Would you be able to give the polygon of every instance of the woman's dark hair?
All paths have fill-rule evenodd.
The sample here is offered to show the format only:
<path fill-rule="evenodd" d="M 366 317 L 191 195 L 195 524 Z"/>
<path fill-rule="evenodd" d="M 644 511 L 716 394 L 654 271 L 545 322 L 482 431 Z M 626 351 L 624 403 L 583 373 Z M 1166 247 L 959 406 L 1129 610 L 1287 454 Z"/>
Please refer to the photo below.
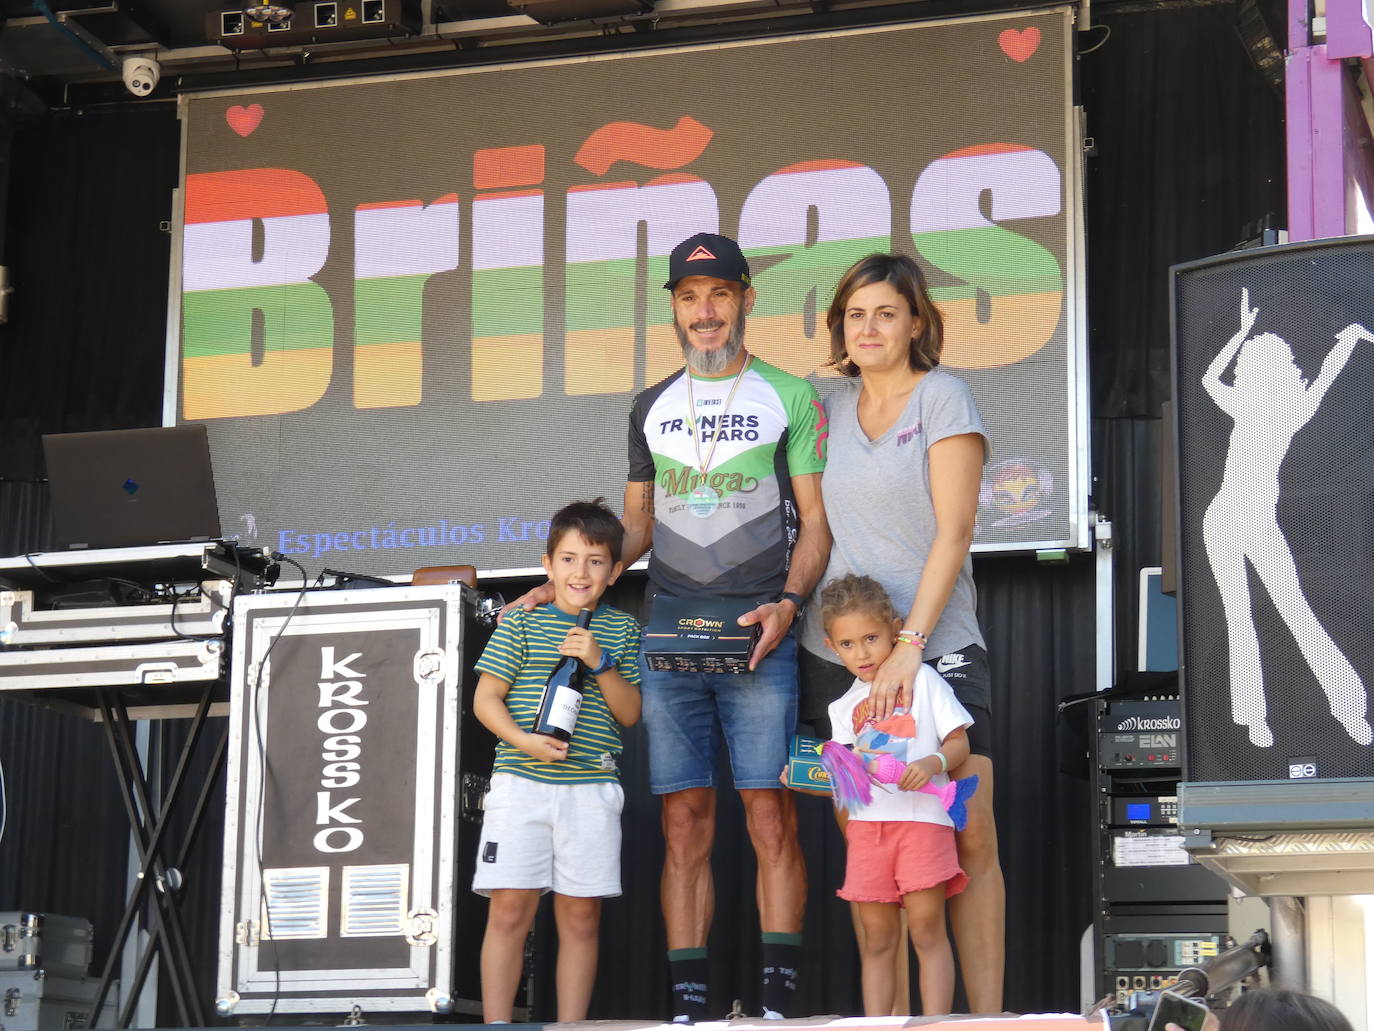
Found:
<path fill-rule="evenodd" d="M 1220 1012 L 1219 1020 L 1221 1031 L 1352 1031 L 1352 1026 L 1348 1019 L 1330 1003 L 1311 995 L 1284 989 L 1259 989 L 1244 993 L 1227 1008 Z"/>
<path fill-rule="evenodd" d="M 623 524 L 605 504 L 601 496 L 590 502 L 582 501 L 573 502 L 556 512 L 551 520 L 545 553 L 552 557 L 561 538 L 569 531 L 576 530 L 590 543 L 607 547 L 613 563 L 621 561 L 624 533 Z"/>
<path fill-rule="evenodd" d="M 920 325 L 920 333 L 912 340 L 909 351 L 909 364 L 914 371 L 928 371 L 939 364 L 943 348 L 943 317 L 930 297 L 924 274 L 915 260 L 905 255 L 875 253 L 860 260 L 845 273 L 838 285 L 826 316 L 826 324 L 830 333 L 831 351 L 828 363 L 845 376 L 856 377 L 861 372 L 850 360 L 845 346 L 844 315 L 850 297 L 859 289 L 880 282 L 889 283 L 908 302 Z"/>

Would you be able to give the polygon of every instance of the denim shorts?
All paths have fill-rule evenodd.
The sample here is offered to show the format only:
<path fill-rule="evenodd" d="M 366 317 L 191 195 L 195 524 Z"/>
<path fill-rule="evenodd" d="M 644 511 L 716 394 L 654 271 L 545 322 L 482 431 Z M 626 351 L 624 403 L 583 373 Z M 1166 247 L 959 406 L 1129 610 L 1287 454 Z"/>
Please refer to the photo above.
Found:
<path fill-rule="evenodd" d="M 717 742 L 723 738 L 728 748 L 734 784 L 737 789 L 780 789 L 779 775 L 787 763 L 789 742 L 795 728 L 797 700 L 797 643 L 790 634 L 749 674 L 688 674 L 652 671 L 641 653 L 643 723 L 648 733 L 651 792 L 658 795 L 694 788 L 713 787 Z"/>

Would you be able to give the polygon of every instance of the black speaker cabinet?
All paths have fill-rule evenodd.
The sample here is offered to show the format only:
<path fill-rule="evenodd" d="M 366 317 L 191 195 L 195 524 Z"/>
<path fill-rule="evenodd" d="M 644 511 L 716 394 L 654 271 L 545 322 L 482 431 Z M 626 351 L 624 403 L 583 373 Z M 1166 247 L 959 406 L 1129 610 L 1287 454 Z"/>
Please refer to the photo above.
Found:
<path fill-rule="evenodd" d="M 1185 782 L 1304 781 L 1374 777 L 1374 751 L 1368 699 L 1374 679 L 1374 239 L 1366 236 L 1234 252 L 1172 269 L 1173 365 L 1177 452 L 1178 539 Z"/>

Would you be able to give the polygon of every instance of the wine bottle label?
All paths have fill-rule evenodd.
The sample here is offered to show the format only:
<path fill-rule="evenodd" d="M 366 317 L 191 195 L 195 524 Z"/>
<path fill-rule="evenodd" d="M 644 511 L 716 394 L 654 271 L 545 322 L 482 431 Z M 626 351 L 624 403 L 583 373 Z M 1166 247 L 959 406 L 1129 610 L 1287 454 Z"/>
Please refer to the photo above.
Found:
<path fill-rule="evenodd" d="M 583 697 L 581 693 L 566 686 L 561 685 L 553 688 L 554 692 L 546 717 L 546 723 L 561 730 L 570 735 L 573 733 L 580 710 Z"/>

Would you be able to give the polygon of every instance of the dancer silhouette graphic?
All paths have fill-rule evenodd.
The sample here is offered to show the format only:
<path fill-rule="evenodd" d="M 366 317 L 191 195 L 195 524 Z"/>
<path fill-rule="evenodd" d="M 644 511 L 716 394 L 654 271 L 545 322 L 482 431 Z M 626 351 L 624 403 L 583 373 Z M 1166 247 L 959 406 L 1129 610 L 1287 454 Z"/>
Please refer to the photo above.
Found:
<path fill-rule="evenodd" d="M 1203 539 L 1210 567 L 1221 594 L 1228 638 L 1232 721 L 1247 728 L 1252 745 L 1272 747 L 1258 636 L 1252 607 L 1247 566 L 1253 568 L 1325 694 L 1332 713 L 1352 739 L 1363 746 L 1374 742 L 1374 733 L 1367 718 L 1367 700 L 1362 679 L 1317 618 L 1301 587 L 1291 549 L 1276 517 L 1280 491 L 1279 470 L 1297 432 L 1310 421 L 1360 341 L 1374 342 L 1374 335 L 1357 323 L 1341 331 L 1310 386 L 1302 375 L 1285 340 L 1270 332 L 1248 337 L 1260 313 L 1250 306 L 1248 289 L 1241 290 L 1240 328 L 1215 357 L 1200 381 L 1212 399 L 1233 421 L 1221 486 L 1203 517 Z M 1235 365 L 1231 385 L 1222 382 L 1222 374 L 1234 357 Z"/>

